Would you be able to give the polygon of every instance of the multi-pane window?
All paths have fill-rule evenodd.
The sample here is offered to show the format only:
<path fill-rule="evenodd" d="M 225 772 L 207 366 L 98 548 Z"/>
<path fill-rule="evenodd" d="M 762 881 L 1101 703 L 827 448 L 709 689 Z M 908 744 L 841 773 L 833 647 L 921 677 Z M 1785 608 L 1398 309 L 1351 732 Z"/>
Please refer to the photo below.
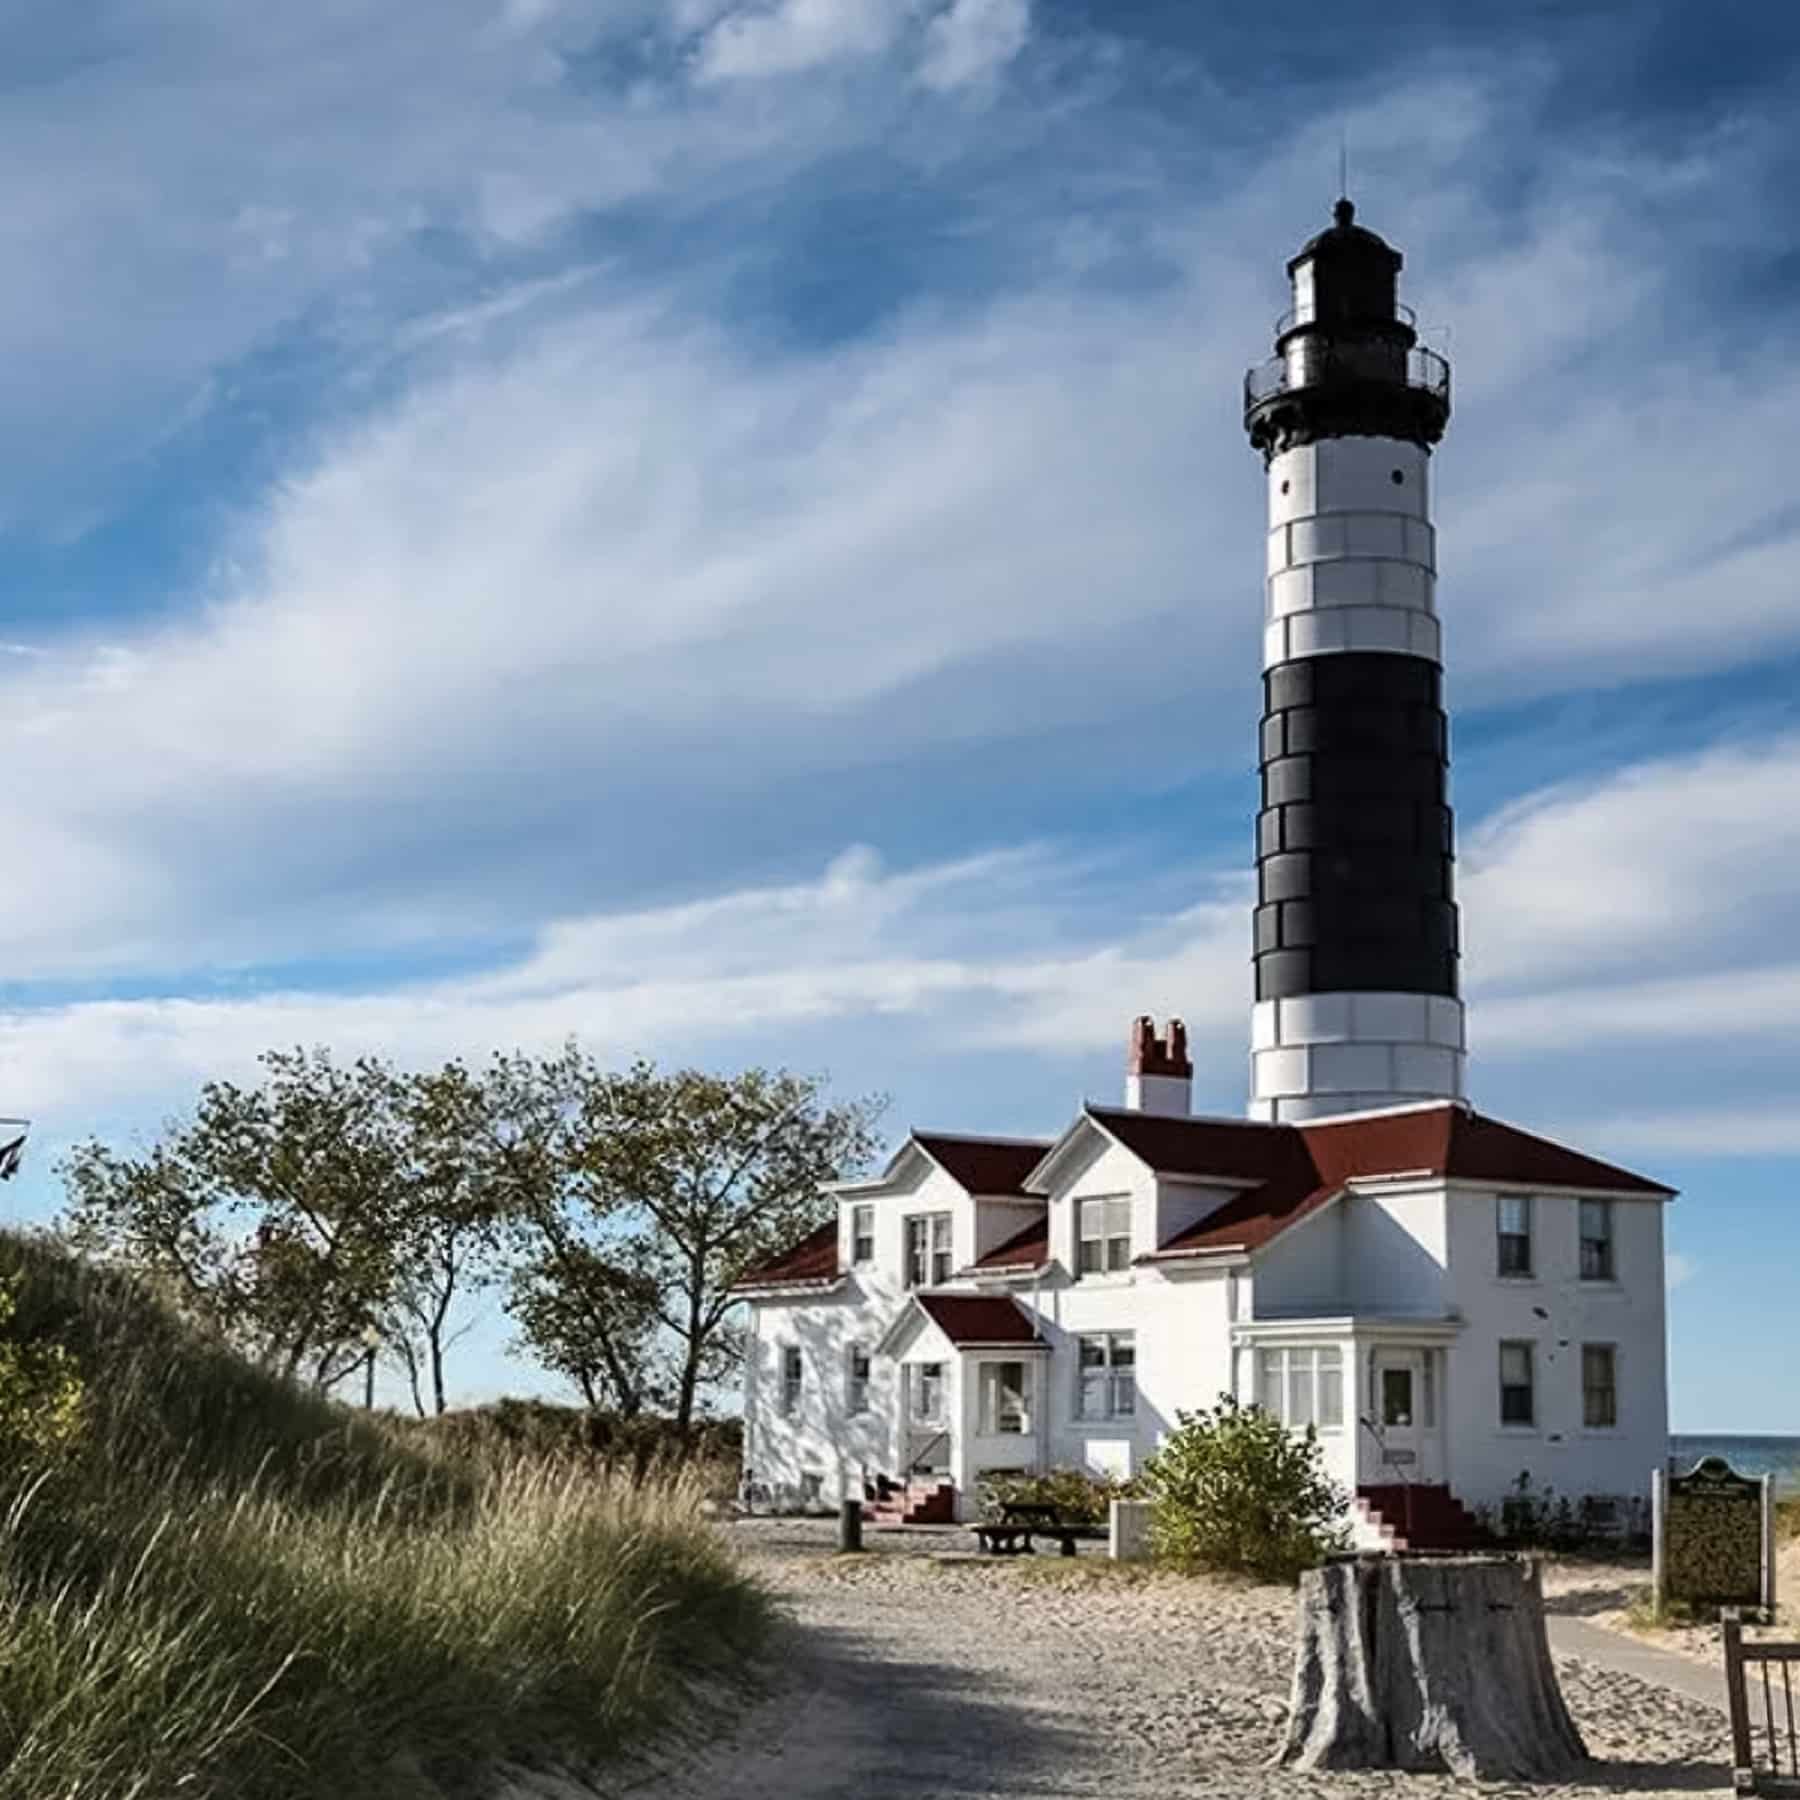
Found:
<path fill-rule="evenodd" d="M 1126 1197 L 1084 1199 L 1079 1206 L 1079 1273 L 1084 1274 L 1126 1270 L 1130 1263 L 1130 1200 Z"/>
<path fill-rule="evenodd" d="M 875 1208 L 870 1203 L 858 1203 L 851 1208 L 852 1263 L 860 1265 L 872 1262 L 875 1254 L 874 1231 Z"/>
<path fill-rule="evenodd" d="M 915 1423 L 930 1424 L 939 1422 L 943 1417 L 944 1387 L 943 1365 L 939 1363 L 914 1365 L 912 1385 L 912 1416 Z"/>
<path fill-rule="evenodd" d="M 781 1410 L 784 1415 L 792 1415 L 799 1407 L 802 1385 L 802 1355 L 798 1345 L 786 1345 L 781 1348 Z"/>
<path fill-rule="evenodd" d="M 1503 1425 L 1531 1426 L 1535 1423 L 1534 1368 L 1534 1348 L 1529 1341 L 1502 1342 L 1499 1348 L 1500 1420 Z"/>
<path fill-rule="evenodd" d="M 947 1213 L 911 1216 L 906 1221 L 907 1247 L 907 1283 L 910 1288 L 941 1285 L 949 1280 L 952 1272 L 951 1236 L 951 1215 Z"/>
<path fill-rule="evenodd" d="M 870 1355 L 866 1345 L 854 1344 L 849 1347 L 846 1383 L 846 1409 L 851 1415 L 867 1411 L 869 1405 Z"/>
<path fill-rule="evenodd" d="M 1336 1346 L 1268 1347 L 1258 1351 L 1258 1401 L 1262 1408 L 1293 1428 L 1313 1424 L 1327 1429 L 1340 1427 L 1343 1419 L 1343 1352 Z"/>
<path fill-rule="evenodd" d="M 1131 1417 L 1135 1412 L 1135 1360 L 1134 1333 L 1124 1332 L 1083 1336 L 1078 1339 L 1077 1416 L 1082 1419 L 1110 1419 Z"/>
<path fill-rule="evenodd" d="M 1618 1418 L 1615 1347 L 1610 1344 L 1583 1344 L 1582 1351 L 1583 1423 L 1586 1429 L 1610 1429 L 1616 1427 Z"/>
<path fill-rule="evenodd" d="M 1580 1275 L 1583 1280 L 1610 1281 L 1615 1277 L 1612 1203 L 1608 1200 L 1584 1200 L 1579 1203 Z"/>
<path fill-rule="evenodd" d="M 1024 1435 L 1031 1429 L 1029 1406 L 1029 1369 L 1023 1361 L 985 1362 L 980 1368 L 981 1429 L 984 1434 L 1005 1435 Z"/>
<path fill-rule="evenodd" d="M 1523 1277 L 1532 1275 L 1531 1202 L 1527 1196 L 1501 1195 L 1498 1200 L 1498 1251 L 1497 1272 L 1502 1277 Z"/>

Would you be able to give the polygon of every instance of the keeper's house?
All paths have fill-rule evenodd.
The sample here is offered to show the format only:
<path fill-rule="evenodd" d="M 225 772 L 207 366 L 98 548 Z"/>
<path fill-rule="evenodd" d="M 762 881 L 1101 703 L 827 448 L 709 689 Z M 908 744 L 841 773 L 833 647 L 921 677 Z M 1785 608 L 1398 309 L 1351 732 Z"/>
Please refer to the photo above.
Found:
<path fill-rule="evenodd" d="M 1415 1545 L 1467 1532 L 1458 1502 L 1496 1505 L 1522 1477 L 1567 1497 L 1638 1498 L 1666 1459 L 1663 1186 L 1475 1112 L 1464 1097 L 1466 1058 L 1429 463 L 1449 417 L 1449 365 L 1421 345 L 1396 289 L 1401 257 L 1339 201 L 1332 222 L 1289 262 L 1292 306 L 1277 325 L 1274 356 L 1245 379 L 1245 425 L 1267 471 L 1268 507 L 1248 1120 L 1191 1116 L 1191 1066 L 1181 1026 L 1133 1025 L 1125 1108 L 1087 1107 L 1054 1143 L 914 1133 L 877 1180 L 838 1187 L 836 1220 L 740 1285 L 752 1317 L 745 1400 L 747 1471 L 776 1504 L 829 1503 L 890 1481 L 915 1483 L 912 1515 L 961 1513 L 984 1469 L 1076 1467 L 1128 1476 L 1186 1411 L 1229 1393 L 1320 1432 L 1333 1476 L 1356 1497 L 1364 1541 L 1379 1541 L 1403 1496 Z"/>
<path fill-rule="evenodd" d="M 878 1179 L 838 1187 L 836 1220 L 743 1283 L 752 1321 L 746 1371 L 746 1470 L 770 1503 L 798 1506 L 875 1493 L 882 1477 L 909 1486 L 914 1518 L 963 1516 L 983 1470 L 1071 1467 L 1129 1476 L 1176 1421 L 1227 1392 L 1318 1430 L 1332 1475 L 1370 1510 L 1396 1516 L 1395 1486 L 1416 1484 L 1415 1520 L 1436 1503 L 1497 1504 L 1523 1475 L 1562 1494 L 1639 1498 L 1666 1457 L 1662 1206 L 1670 1190 L 1447 1100 L 1298 1125 L 1187 1116 L 1180 1025 L 1159 1039 L 1145 1019 L 1134 1027 L 1130 1106 L 1087 1107 L 1055 1143 L 913 1133 Z"/>

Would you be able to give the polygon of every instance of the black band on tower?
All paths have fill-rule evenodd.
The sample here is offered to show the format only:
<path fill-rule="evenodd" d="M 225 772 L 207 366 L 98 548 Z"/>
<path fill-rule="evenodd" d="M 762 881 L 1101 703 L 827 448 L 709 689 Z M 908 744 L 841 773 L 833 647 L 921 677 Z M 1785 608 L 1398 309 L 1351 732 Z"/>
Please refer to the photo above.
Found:
<path fill-rule="evenodd" d="M 1438 666 L 1424 658 L 1388 653 L 1342 653 L 1283 663 L 1266 672 L 1262 744 L 1262 805 L 1257 824 L 1258 905 L 1254 917 L 1256 998 L 1262 1000 L 1338 991 L 1457 995 L 1458 929 L 1453 893 L 1452 818 L 1446 799 L 1447 733 Z"/>

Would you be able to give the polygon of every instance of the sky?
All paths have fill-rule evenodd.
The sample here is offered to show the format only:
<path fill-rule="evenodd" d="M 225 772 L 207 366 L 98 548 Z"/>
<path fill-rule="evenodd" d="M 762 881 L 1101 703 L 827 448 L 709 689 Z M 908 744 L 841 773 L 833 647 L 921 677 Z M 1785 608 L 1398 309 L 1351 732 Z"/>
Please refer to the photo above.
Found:
<path fill-rule="evenodd" d="M 1800 501 L 1799 11 L 1775 4 L 1393 1 L 1288 9 L 1057 0 L 331 0 L 283 10 L 204 0 L 109 0 L 52 11 L 8 1 L 0 123 L 0 822 L 14 875 L 0 890 L 0 1110 L 32 1119 L 31 1150 L 0 1217 L 49 1219 L 71 1142 L 143 1143 L 212 1076 L 244 1077 L 260 1049 L 312 1042 L 415 1064 L 578 1038 L 598 1055 L 720 1067 L 778 1062 L 891 1098 L 886 1125 L 1054 1135 L 1084 1098 L 1115 1099 L 1132 1015 L 1185 1015 L 1196 1051 L 1196 1109 L 1236 1115 L 1245 1103 L 1264 475 L 1241 430 L 1241 373 L 1268 353 L 1288 256 L 1329 218 L 1343 146 L 1360 218 L 1405 252 L 1404 293 L 1455 370 L 1455 413 L 1434 470 L 1475 1103 L 1668 1181 L 1674 1428 L 1800 1432 L 1800 1385 L 1779 1382 L 1800 1262 Z M 543 1387 L 491 1306 L 457 1354 L 458 1399 Z"/>

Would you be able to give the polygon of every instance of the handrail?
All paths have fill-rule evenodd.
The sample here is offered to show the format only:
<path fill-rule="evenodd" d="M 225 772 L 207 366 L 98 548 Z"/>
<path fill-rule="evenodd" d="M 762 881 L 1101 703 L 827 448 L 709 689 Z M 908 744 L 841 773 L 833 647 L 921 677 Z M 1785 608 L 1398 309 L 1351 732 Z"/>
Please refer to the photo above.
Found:
<path fill-rule="evenodd" d="M 1402 1530 L 1410 1538 L 1412 1523 L 1412 1510 L 1411 1489 L 1414 1484 L 1408 1465 L 1390 1463 L 1385 1431 L 1371 1415 L 1359 1413 L 1359 1421 L 1376 1442 L 1381 1455 L 1380 1467 L 1384 1475 L 1395 1468 L 1400 1471 L 1399 1481 L 1404 1490 Z"/>
<path fill-rule="evenodd" d="M 1447 401 L 1450 387 L 1450 365 L 1438 352 L 1416 346 L 1405 353 L 1404 368 L 1393 372 L 1370 372 L 1366 358 L 1360 359 L 1346 348 L 1327 346 L 1301 363 L 1299 379 L 1294 379 L 1294 367 L 1285 356 L 1275 356 L 1248 370 L 1244 379 L 1244 403 L 1247 410 L 1280 394 L 1351 381 L 1385 382 L 1428 393 Z"/>
<path fill-rule="evenodd" d="M 941 1443 L 949 1443 L 950 1431 L 946 1428 L 936 1433 L 924 1443 L 923 1449 L 910 1455 L 907 1470 L 908 1475 L 927 1467 L 923 1459 Z M 910 1432 L 909 1434 L 909 1452 L 910 1450 Z"/>

